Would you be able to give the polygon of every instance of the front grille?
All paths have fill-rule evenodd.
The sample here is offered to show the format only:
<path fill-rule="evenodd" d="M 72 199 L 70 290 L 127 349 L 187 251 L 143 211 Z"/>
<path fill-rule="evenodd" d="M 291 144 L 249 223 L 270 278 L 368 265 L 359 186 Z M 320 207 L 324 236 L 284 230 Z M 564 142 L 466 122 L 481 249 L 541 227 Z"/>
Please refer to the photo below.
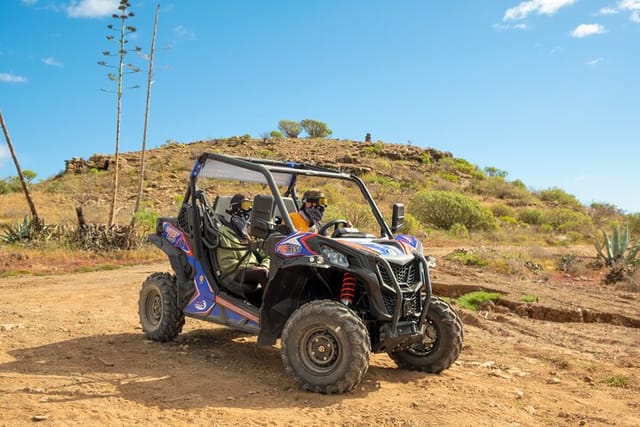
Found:
<path fill-rule="evenodd" d="M 420 309 L 419 298 L 420 292 L 415 286 L 421 282 L 420 268 L 420 264 L 418 260 L 413 260 L 405 264 L 400 264 L 389 262 L 390 271 L 386 268 L 386 264 L 382 261 L 378 261 L 377 268 L 379 274 L 386 288 L 383 292 L 383 301 L 388 314 L 393 315 L 396 304 L 396 294 L 390 292 L 390 289 L 396 289 L 393 283 L 393 276 L 397 282 L 402 293 L 402 302 L 401 316 L 405 316 L 413 313 L 418 313 Z"/>
<path fill-rule="evenodd" d="M 420 312 L 420 308 L 419 301 L 420 291 L 412 295 L 403 295 L 402 308 L 401 317 L 411 314 L 416 314 Z M 393 315 L 395 309 L 396 303 L 396 296 L 388 294 L 383 294 L 383 301 L 388 314 Z"/>
<path fill-rule="evenodd" d="M 420 280 L 419 268 L 419 264 L 416 260 L 406 264 L 401 264 L 389 263 L 394 276 L 399 285 L 402 290 L 412 289 Z M 377 267 L 379 273 L 385 285 L 393 289 L 395 289 L 392 278 L 391 278 L 387 269 L 383 262 L 378 262 Z"/>

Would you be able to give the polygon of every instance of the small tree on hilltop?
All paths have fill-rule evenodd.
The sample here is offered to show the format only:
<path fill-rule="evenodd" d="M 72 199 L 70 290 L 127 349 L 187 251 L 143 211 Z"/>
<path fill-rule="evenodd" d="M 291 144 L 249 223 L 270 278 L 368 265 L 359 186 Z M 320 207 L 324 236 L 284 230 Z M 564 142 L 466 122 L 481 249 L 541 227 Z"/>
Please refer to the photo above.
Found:
<path fill-rule="evenodd" d="M 278 124 L 278 128 L 289 138 L 297 138 L 302 130 L 301 124 L 295 121 L 289 120 L 280 120 Z"/>
<path fill-rule="evenodd" d="M 310 138 L 325 138 L 332 134 L 332 130 L 329 129 L 326 123 L 310 119 L 305 119 L 300 122 L 301 125 Z"/>

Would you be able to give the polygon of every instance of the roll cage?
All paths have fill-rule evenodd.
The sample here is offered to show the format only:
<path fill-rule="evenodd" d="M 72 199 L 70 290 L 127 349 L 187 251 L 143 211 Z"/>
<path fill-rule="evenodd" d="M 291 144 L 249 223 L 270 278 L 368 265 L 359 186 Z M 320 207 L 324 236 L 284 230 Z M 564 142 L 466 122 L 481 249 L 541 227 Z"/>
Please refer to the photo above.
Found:
<path fill-rule="evenodd" d="M 404 211 L 401 205 L 394 205 L 393 226 L 389 227 L 374 200 L 363 181 L 355 175 L 334 170 L 320 166 L 294 162 L 231 156 L 211 153 L 204 153 L 199 156 L 190 175 L 190 183 L 183 200 L 184 204 L 199 194 L 198 178 L 207 178 L 222 179 L 265 184 L 269 186 L 276 208 L 281 212 L 288 212 L 282 197 L 291 197 L 299 207 L 299 198 L 296 192 L 296 184 L 299 176 L 315 177 L 344 180 L 354 183 L 359 189 L 364 199 L 368 204 L 379 226 L 381 238 L 392 239 L 395 231 L 400 228 Z M 297 230 L 288 215 L 282 215 L 281 220 L 289 230 Z M 192 219 L 194 224 L 198 222 L 197 213 L 195 210 Z M 286 187 L 285 193 L 281 194 L 279 187 Z"/>

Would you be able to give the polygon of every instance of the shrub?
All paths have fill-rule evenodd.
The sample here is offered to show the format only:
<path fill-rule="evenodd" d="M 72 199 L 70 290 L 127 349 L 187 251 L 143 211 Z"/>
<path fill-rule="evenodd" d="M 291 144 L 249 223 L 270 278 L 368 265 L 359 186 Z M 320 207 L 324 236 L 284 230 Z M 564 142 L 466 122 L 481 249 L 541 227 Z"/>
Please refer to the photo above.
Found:
<path fill-rule="evenodd" d="M 453 224 L 449 230 L 449 235 L 453 236 L 454 237 L 467 239 L 470 237 L 468 229 L 462 224 L 456 223 L 454 224 Z"/>
<path fill-rule="evenodd" d="M 272 138 L 282 138 L 283 136 L 283 135 L 280 131 L 274 130 L 270 132 L 269 136 Z"/>
<path fill-rule="evenodd" d="M 549 224 L 556 232 L 565 233 L 571 231 L 579 232 L 585 235 L 587 235 L 593 232 L 593 225 L 590 218 L 584 214 L 565 208 L 554 208 L 544 212 L 543 217 L 543 223 Z"/>
<path fill-rule="evenodd" d="M 533 209 L 529 208 L 530 209 L 524 209 L 519 212 L 518 217 L 521 222 L 531 225 L 541 225 L 543 222 L 543 211 L 537 209 Z"/>
<path fill-rule="evenodd" d="M 297 138 L 302 130 L 301 124 L 295 121 L 287 120 L 280 120 L 278 124 L 278 128 L 289 138 Z"/>
<path fill-rule="evenodd" d="M 463 265 L 477 267 L 485 267 L 489 265 L 489 260 L 485 255 L 487 254 L 482 251 L 475 251 L 463 249 L 456 249 L 449 255 L 446 258 L 459 263 Z"/>
<path fill-rule="evenodd" d="M 629 385 L 629 377 L 622 375 L 614 375 L 609 377 L 604 381 L 609 385 L 609 386 L 623 388 L 627 388 Z"/>
<path fill-rule="evenodd" d="M 606 225 L 611 225 L 611 221 L 615 220 L 616 218 L 620 218 L 623 214 L 623 212 L 613 204 L 603 203 L 597 203 L 595 202 L 590 205 L 589 212 L 594 224 L 599 227 Z"/>
<path fill-rule="evenodd" d="M 305 119 L 300 122 L 301 127 L 303 128 L 310 138 L 325 138 L 333 133 L 328 127 L 327 124 L 322 122 L 310 119 Z"/>
<path fill-rule="evenodd" d="M 378 141 L 369 146 L 364 147 L 364 150 L 365 154 L 373 156 L 378 156 L 382 154 L 384 150 L 384 146 L 382 142 Z"/>
<path fill-rule="evenodd" d="M 567 193 L 563 190 L 559 188 L 553 188 L 542 190 L 538 193 L 538 197 L 543 201 L 550 203 L 554 203 L 561 206 L 578 208 L 582 208 L 583 206 L 581 202 L 579 202 L 575 196 Z"/>
<path fill-rule="evenodd" d="M 439 171 L 437 174 L 444 180 L 449 182 L 456 183 L 458 182 L 458 177 L 456 174 L 446 171 Z"/>
<path fill-rule="evenodd" d="M 420 155 L 420 162 L 423 164 L 427 165 L 431 164 L 432 160 L 431 154 L 427 151 L 423 151 Z"/>
<path fill-rule="evenodd" d="M 631 234 L 636 235 L 640 235 L 640 213 L 634 213 L 626 216 L 626 220 L 628 224 L 630 231 Z"/>
<path fill-rule="evenodd" d="M 504 178 L 497 176 L 492 176 L 485 179 L 472 182 L 471 190 L 477 194 L 507 200 L 520 201 L 519 205 L 525 205 L 531 198 L 531 193 L 524 187 L 518 183 L 507 182 Z"/>
<path fill-rule="evenodd" d="M 496 204 L 491 206 L 491 210 L 494 216 L 494 217 L 498 218 L 503 217 L 515 217 L 516 213 L 514 209 L 504 204 Z"/>
<path fill-rule="evenodd" d="M 410 200 L 411 210 L 422 223 L 448 230 L 456 223 L 463 225 L 470 231 L 479 230 L 490 230 L 496 227 L 495 220 L 490 210 L 480 205 L 476 200 L 464 195 L 453 192 L 445 191 L 421 191 Z"/>
<path fill-rule="evenodd" d="M 409 213 L 405 213 L 404 225 L 400 233 L 406 234 L 415 235 L 420 231 L 421 231 L 421 227 L 420 223 L 416 217 Z"/>

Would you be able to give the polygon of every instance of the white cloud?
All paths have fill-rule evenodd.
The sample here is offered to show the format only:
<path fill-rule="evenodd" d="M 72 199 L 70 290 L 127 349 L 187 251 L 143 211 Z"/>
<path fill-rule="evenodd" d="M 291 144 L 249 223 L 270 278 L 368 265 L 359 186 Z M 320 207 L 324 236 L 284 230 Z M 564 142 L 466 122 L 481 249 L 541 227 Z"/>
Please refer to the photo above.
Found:
<path fill-rule="evenodd" d="M 623 10 L 640 11 L 640 0 L 622 0 L 618 2 L 618 7 Z"/>
<path fill-rule="evenodd" d="M 630 17 L 631 21 L 635 22 L 636 23 L 640 23 L 640 11 L 633 11 Z"/>
<path fill-rule="evenodd" d="M 118 4 L 118 0 L 73 0 L 66 10 L 69 17 L 74 18 L 97 18 L 110 15 L 117 11 Z"/>
<path fill-rule="evenodd" d="M 187 28 L 181 25 L 177 25 L 179 26 L 174 27 L 173 31 L 180 37 L 185 39 L 194 40 L 196 39 L 196 36 L 194 32 Z"/>
<path fill-rule="evenodd" d="M 519 30 L 526 30 L 529 28 L 527 24 L 522 23 L 520 24 L 510 25 L 498 24 L 494 24 L 493 26 L 494 30 L 498 31 Z"/>
<path fill-rule="evenodd" d="M 60 62 L 51 57 L 45 57 L 47 58 L 42 58 L 41 61 L 42 62 L 47 65 L 52 66 L 59 67 L 63 67 L 63 63 Z"/>
<path fill-rule="evenodd" d="M 554 15 L 560 8 L 574 4 L 577 0 L 529 0 L 522 2 L 518 5 L 507 10 L 504 15 L 503 21 L 524 19 L 530 14 L 534 12 L 539 15 Z"/>
<path fill-rule="evenodd" d="M 606 33 L 607 31 L 603 25 L 597 24 L 582 24 L 577 27 L 571 32 L 571 36 L 575 38 L 582 38 L 593 35 Z"/>
<path fill-rule="evenodd" d="M 599 10 L 598 15 L 609 15 L 618 14 L 619 12 L 619 10 L 615 8 L 608 7 L 604 7 Z"/>
<path fill-rule="evenodd" d="M 591 66 L 595 66 L 604 61 L 604 59 L 600 57 L 599 58 L 595 58 L 586 62 L 585 64 Z"/>
<path fill-rule="evenodd" d="M 9 73 L 0 73 L 0 82 L 7 83 L 23 83 L 27 82 L 27 78 L 22 76 L 16 75 Z"/>

